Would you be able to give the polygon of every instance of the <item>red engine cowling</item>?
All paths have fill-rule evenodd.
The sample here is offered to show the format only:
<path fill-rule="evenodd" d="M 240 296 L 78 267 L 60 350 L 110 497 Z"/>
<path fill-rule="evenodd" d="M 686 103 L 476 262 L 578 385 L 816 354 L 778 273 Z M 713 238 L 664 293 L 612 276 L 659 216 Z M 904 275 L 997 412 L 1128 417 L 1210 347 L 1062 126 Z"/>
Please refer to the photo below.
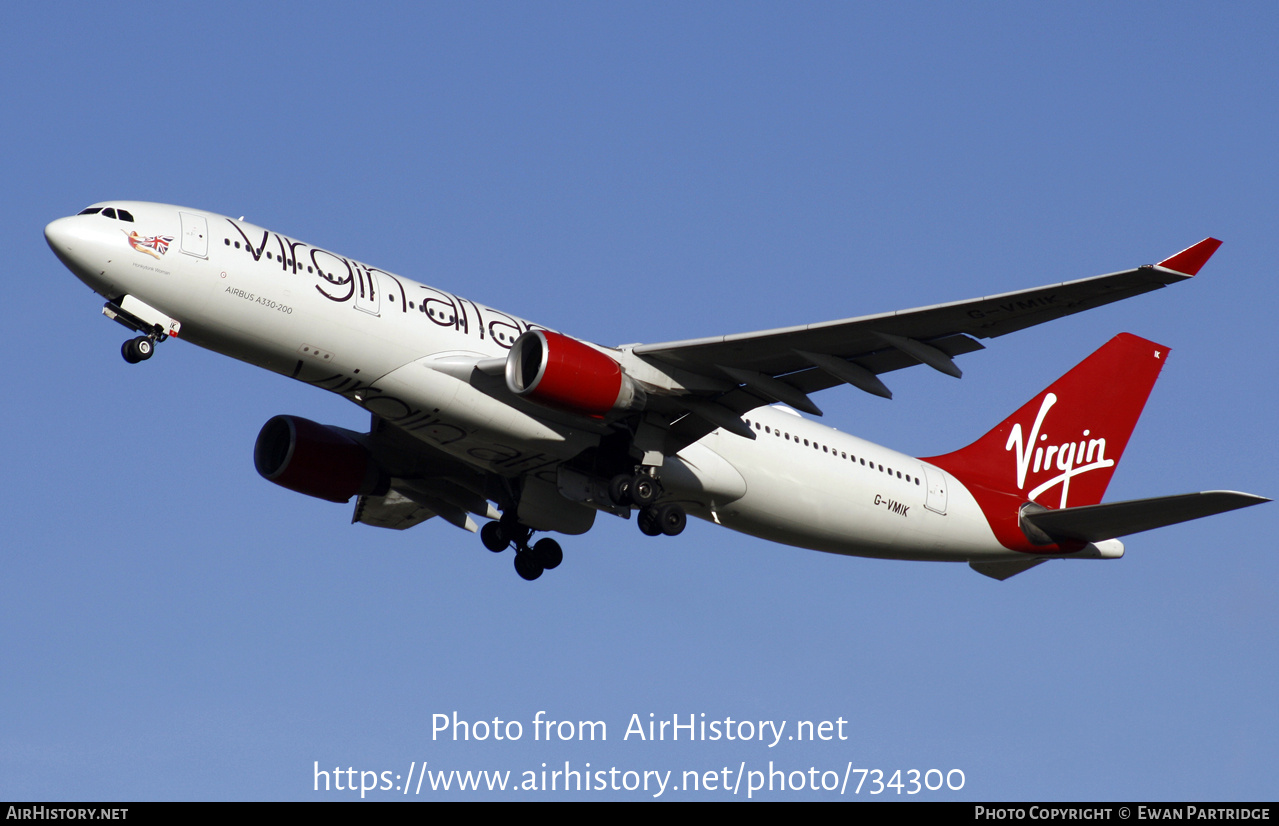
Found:
<path fill-rule="evenodd" d="M 386 485 L 383 475 L 366 448 L 341 430 L 295 416 L 281 415 L 272 418 L 261 429 L 254 448 L 255 467 L 263 478 L 294 491 L 333 502 L 347 502 L 353 495 L 385 492 Z"/>
<path fill-rule="evenodd" d="M 643 402 L 643 393 L 625 373 L 619 364 L 607 355 L 575 339 L 551 331 L 529 330 L 516 339 L 508 356 L 505 372 L 507 386 L 513 393 L 547 405 L 597 417 L 613 410 L 634 408 Z"/>

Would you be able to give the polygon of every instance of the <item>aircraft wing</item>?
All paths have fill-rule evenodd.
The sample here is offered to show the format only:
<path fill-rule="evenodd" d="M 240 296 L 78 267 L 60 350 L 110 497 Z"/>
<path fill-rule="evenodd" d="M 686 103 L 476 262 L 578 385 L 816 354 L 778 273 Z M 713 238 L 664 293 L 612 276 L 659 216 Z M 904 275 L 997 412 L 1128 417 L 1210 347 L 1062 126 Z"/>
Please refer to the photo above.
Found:
<path fill-rule="evenodd" d="M 1105 275 L 1013 292 L 881 314 L 755 332 L 636 346 L 632 352 L 698 372 L 710 367 L 730 367 L 775 376 L 814 369 L 815 365 L 800 352 L 855 361 L 872 372 L 880 373 L 923 362 L 931 355 L 940 365 L 946 362 L 925 351 L 912 352 L 909 342 L 925 343 L 946 357 L 983 348 L 970 338 L 992 338 L 1164 287 L 1194 276 L 1222 242 L 1209 238 L 1159 263 Z"/>
<path fill-rule="evenodd" d="M 740 385 L 710 402 L 694 400 L 684 406 L 705 423 L 718 416 L 715 426 L 726 426 L 725 412 L 735 417 L 759 405 L 779 401 L 818 416 L 821 412 L 806 395 L 845 382 L 876 395 L 891 398 L 891 392 L 876 376 L 921 363 L 958 378 L 961 373 L 953 357 L 985 348 L 976 340 L 992 338 L 1151 291 L 1194 277 L 1222 242 L 1208 238 L 1158 263 L 1100 276 L 1007 293 L 887 313 L 748 333 L 634 346 L 632 353 L 685 371 Z M 711 429 L 685 420 L 675 426 L 688 432 L 674 437 L 671 447 L 694 440 Z M 706 409 L 707 403 L 723 410 Z"/>
<path fill-rule="evenodd" d="M 396 530 L 404 530 L 437 516 L 455 526 L 473 532 L 479 529 L 471 514 L 493 520 L 500 515 L 487 500 L 485 474 L 455 460 L 423 441 L 410 435 L 374 414 L 364 444 L 389 472 L 385 492 L 358 495 L 351 521 Z"/>

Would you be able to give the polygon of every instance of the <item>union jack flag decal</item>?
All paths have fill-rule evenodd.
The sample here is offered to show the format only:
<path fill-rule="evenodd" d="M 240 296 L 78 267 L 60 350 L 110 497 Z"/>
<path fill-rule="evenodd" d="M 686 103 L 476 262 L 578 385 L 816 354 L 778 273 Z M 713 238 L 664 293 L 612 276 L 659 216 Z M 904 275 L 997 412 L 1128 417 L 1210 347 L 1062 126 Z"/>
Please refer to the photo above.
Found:
<path fill-rule="evenodd" d="M 129 232 L 128 241 L 131 247 L 159 260 L 166 252 L 174 236 L 140 236 L 135 232 Z"/>

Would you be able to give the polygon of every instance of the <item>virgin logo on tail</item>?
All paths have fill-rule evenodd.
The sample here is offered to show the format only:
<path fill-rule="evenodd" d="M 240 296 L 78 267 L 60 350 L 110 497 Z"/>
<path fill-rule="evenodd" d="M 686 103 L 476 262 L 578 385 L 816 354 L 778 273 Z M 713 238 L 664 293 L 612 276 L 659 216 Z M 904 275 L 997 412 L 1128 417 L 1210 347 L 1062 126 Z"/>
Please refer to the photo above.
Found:
<path fill-rule="evenodd" d="M 925 460 L 953 474 L 973 494 L 1001 545 L 1016 550 L 1044 550 L 1030 542 L 1019 523 L 1020 510 L 1027 500 L 1056 509 L 1099 504 L 1162 367 L 1168 348 L 1127 333 L 1114 337 L 975 442 L 951 453 Z"/>
<path fill-rule="evenodd" d="M 1029 435 L 1023 440 L 1021 423 L 1013 424 L 1004 451 L 1015 451 L 1015 460 L 1018 490 L 1024 492 L 1028 473 L 1038 474 L 1056 469 L 1062 472 L 1035 486 L 1027 495 L 1028 500 L 1036 501 L 1038 496 L 1057 485 L 1061 485 L 1060 509 L 1067 506 L 1071 478 L 1091 471 L 1113 467 L 1116 461 L 1105 458 L 1106 441 L 1104 437 L 1092 439 L 1087 438 L 1053 445 L 1037 443 L 1049 441 L 1048 435 L 1041 432 L 1046 416 L 1058 399 L 1056 393 L 1048 392 L 1044 397 Z M 1090 430 L 1084 429 L 1081 436 L 1090 437 Z"/>

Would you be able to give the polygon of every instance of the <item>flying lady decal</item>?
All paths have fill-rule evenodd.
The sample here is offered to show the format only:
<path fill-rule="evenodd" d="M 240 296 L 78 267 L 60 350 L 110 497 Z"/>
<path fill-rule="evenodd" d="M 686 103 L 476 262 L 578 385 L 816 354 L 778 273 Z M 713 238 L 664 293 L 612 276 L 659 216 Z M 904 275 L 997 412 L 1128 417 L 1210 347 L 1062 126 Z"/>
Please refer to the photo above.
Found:
<path fill-rule="evenodd" d="M 159 260 L 167 251 L 170 244 L 173 240 L 173 236 L 140 236 L 134 231 L 127 234 L 128 242 L 132 248 L 149 255 Z"/>

